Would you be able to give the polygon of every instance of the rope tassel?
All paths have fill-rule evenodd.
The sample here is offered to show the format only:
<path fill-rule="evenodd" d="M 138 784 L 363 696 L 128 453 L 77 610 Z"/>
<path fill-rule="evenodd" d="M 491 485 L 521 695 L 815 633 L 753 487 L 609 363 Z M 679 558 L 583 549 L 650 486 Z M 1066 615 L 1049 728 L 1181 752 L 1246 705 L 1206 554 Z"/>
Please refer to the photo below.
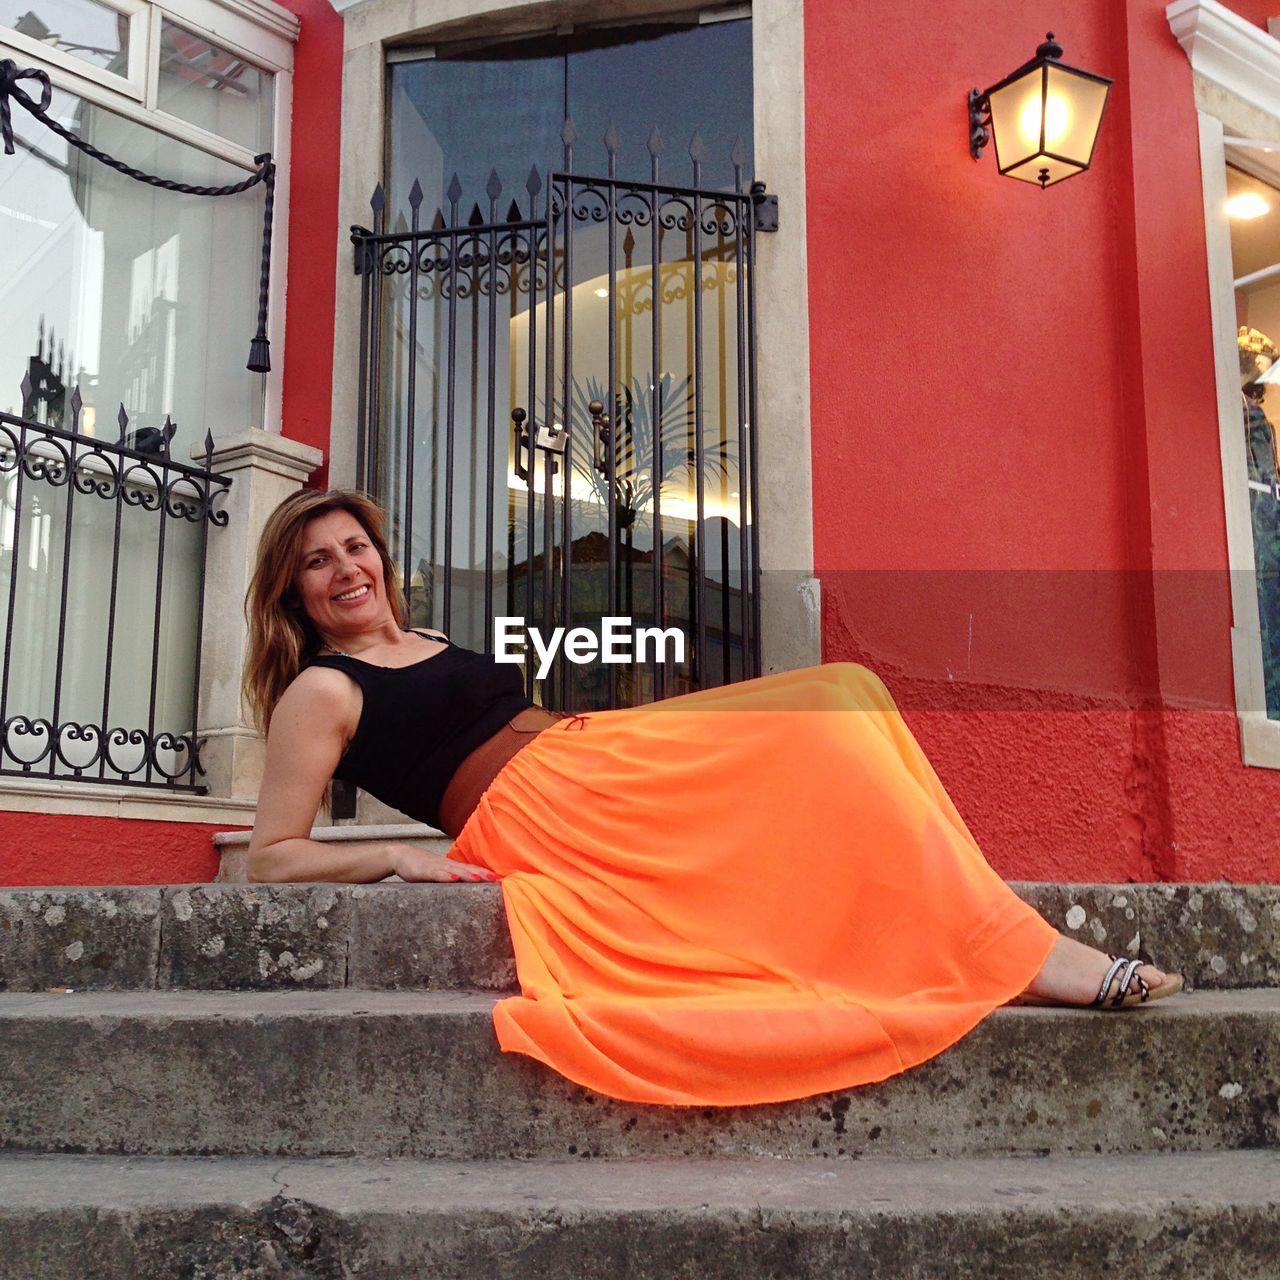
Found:
<path fill-rule="evenodd" d="M 0 129 L 5 155 L 15 153 L 10 104 L 16 102 L 70 145 L 127 177 L 151 186 L 181 194 L 215 197 L 239 194 L 261 183 L 266 185 L 259 295 L 258 330 L 251 342 L 247 367 L 251 372 L 265 373 L 270 371 L 269 344 L 267 337 L 267 324 L 272 226 L 276 169 L 270 152 L 255 156 L 256 171 L 242 182 L 218 187 L 192 185 L 160 177 L 129 166 L 102 151 L 74 133 L 48 114 L 52 99 L 52 87 L 48 74 L 35 68 L 19 69 L 11 58 L 0 61 Z M 25 79 L 37 82 L 42 90 L 39 103 L 17 83 Z"/>

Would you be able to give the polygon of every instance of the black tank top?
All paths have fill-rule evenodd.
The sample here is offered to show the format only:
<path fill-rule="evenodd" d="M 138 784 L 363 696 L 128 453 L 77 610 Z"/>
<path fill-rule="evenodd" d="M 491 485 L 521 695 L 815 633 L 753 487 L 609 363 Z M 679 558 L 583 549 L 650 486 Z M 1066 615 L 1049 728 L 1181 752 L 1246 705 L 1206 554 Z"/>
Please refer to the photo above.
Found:
<path fill-rule="evenodd" d="M 438 828 L 440 802 L 453 774 L 467 755 L 523 710 L 533 705 L 525 694 L 521 668 L 514 664 L 498 664 L 492 657 L 447 643 L 448 648 L 403 668 L 384 668 L 347 655 L 325 654 L 313 658 L 310 665 L 329 667 L 345 672 L 361 688 L 363 703 L 359 723 L 333 776 L 359 786 L 406 815 Z"/>

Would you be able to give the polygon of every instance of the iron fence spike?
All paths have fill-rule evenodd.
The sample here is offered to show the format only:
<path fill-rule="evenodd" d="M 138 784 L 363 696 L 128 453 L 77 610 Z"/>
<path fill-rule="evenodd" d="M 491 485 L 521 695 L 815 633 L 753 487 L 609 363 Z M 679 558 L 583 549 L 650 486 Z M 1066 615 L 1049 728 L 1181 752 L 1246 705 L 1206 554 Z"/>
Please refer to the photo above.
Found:
<path fill-rule="evenodd" d="M 689 155 L 694 162 L 700 164 L 708 158 L 708 150 L 698 131 L 695 130 L 689 145 Z"/>
<path fill-rule="evenodd" d="M 473 209 L 469 217 L 469 225 L 474 226 L 483 225 L 484 219 L 478 203 L 473 205 Z"/>
<path fill-rule="evenodd" d="M 441 209 L 437 208 L 436 212 L 431 225 L 432 230 L 443 230 L 446 226 L 446 220 Z"/>
<path fill-rule="evenodd" d="M 577 133 L 571 117 L 567 115 L 561 130 L 560 135 L 561 141 L 567 147 L 571 147 L 578 137 Z"/>
<path fill-rule="evenodd" d="M 495 169 L 492 169 L 486 185 L 486 193 L 491 201 L 496 202 L 502 193 L 503 185 L 500 178 Z"/>
<path fill-rule="evenodd" d="M 452 177 L 445 194 L 451 205 L 456 206 L 461 196 L 463 189 L 456 171 Z"/>
<path fill-rule="evenodd" d="M 383 212 L 386 203 L 385 190 L 380 182 L 375 187 L 370 200 L 370 206 L 375 216 L 379 215 Z"/>
<path fill-rule="evenodd" d="M 619 148 L 619 136 L 614 122 L 611 120 L 603 136 L 603 139 L 607 152 L 615 155 Z"/>
<path fill-rule="evenodd" d="M 214 448 L 214 441 L 210 430 L 207 429 L 204 441 L 206 463 L 206 467 L 211 459 Z"/>
<path fill-rule="evenodd" d="M 735 167 L 741 167 L 745 161 L 745 149 L 741 135 L 737 135 L 730 156 L 731 161 Z"/>
<path fill-rule="evenodd" d="M 23 401 L 23 417 L 30 417 L 29 407 L 33 390 L 33 384 L 28 370 L 24 375 L 20 384 L 20 390 Z"/>
<path fill-rule="evenodd" d="M 531 197 L 536 197 L 542 188 L 542 180 L 535 165 L 530 170 L 525 186 L 528 193 Z"/>
<path fill-rule="evenodd" d="M 517 202 L 513 200 L 508 211 L 507 218 L 507 222 L 516 223 L 522 221 L 522 215 L 519 209 Z"/>
<path fill-rule="evenodd" d="M 662 139 L 656 121 L 652 127 L 646 143 L 647 148 L 651 156 L 655 158 L 659 157 L 665 150 L 665 145 Z"/>
<path fill-rule="evenodd" d="M 129 417 L 121 401 L 117 417 L 119 428 L 119 440 L 122 444 L 125 438 L 129 421 Z"/>
<path fill-rule="evenodd" d="M 420 181 L 416 177 L 409 192 L 408 199 L 411 209 L 416 211 L 420 206 L 424 197 Z"/>
<path fill-rule="evenodd" d="M 72 417 L 71 431 L 79 433 L 79 423 L 83 402 L 78 384 L 72 391 L 69 400 Z"/>

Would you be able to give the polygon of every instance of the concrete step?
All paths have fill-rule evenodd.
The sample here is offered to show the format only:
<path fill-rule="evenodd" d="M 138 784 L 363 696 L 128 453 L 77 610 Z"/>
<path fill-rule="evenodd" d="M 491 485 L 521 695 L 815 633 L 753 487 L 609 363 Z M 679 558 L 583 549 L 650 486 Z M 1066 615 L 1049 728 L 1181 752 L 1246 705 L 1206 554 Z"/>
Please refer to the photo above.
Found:
<path fill-rule="evenodd" d="M 0 991 L 89 990 L 144 990 L 511 989 L 514 967 L 498 886 L 477 884 L 419 885 L 386 882 L 373 885 L 199 885 L 152 887 L 0 889 Z M 1149 958 L 1184 973 L 1195 988 L 1280 987 L 1280 886 L 1016 884 L 1015 889 L 1058 927 L 1104 949 Z"/>
<path fill-rule="evenodd" d="M 737 1156 L 820 1157 L 1166 1152 L 1280 1146 L 1280 989 L 1197 993 L 1123 1013 L 1031 1008 L 1000 1010 L 940 1057 L 882 1084 L 787 1104 L 746 1108 L 667 1108 L 619 1104 L 571 1084 L 527 1057 L 499 1053 L 491 1026 L 491 996 L 424 992 L 6 994 L 0 997 L 0 1149 L 52 1152 L 314 1156 L 341 1155 L 453 1159 Z"/>
<path fill-rule="evenodd" d="M 126 1159 L 102 1157 L 0 1157 L 0 1280 L 167 1280 L 180 1275 L 215 1280 L 634 1280 L 940 1280 L 1023 1280 L 1041 1274 L 1061 1280 L 1200 1278 L 1204 1280 L 1275 1280 L 1275 1228 L 1280 1209 L 1280 1162 L 1269 1152 L 1207 1154 L 908 1162 L 735 1161 L 452 1164 L 403 1162 Z"/>

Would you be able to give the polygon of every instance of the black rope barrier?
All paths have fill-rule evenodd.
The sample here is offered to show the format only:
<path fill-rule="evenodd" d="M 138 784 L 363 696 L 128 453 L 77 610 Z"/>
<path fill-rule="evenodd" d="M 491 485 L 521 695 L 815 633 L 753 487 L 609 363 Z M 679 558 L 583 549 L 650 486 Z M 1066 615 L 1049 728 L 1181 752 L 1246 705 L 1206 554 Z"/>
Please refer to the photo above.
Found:
<path fill-rule="evenodd" d="M 109 155 L 74 133 L 48 114 L 52 99 L 52 86 L 48 73 L 34 68 L 20 69 L 11 58 L 0 61 L 0 130 L 5 154 L 11 155 L 15 152 L 10 103 L 16 102 L 70 145 L 123 175 L 150 186 L 180 194 L 213 197 L 235 195 L 265 183 L 266 195 L 264 210 L 257 332 L 251 342 L 247 367 L 251 372 L 265 373 L 270 371 L 269 342 L 267 336 L 270 261 L 276 168 L 270 152 L 255 156 L 256 171 L 241 182 L 216 187 L 188 184 L 146 173 Z M 18 83 L 29 79 L 40 85 L 40 99 L 36 100 Z"/>

